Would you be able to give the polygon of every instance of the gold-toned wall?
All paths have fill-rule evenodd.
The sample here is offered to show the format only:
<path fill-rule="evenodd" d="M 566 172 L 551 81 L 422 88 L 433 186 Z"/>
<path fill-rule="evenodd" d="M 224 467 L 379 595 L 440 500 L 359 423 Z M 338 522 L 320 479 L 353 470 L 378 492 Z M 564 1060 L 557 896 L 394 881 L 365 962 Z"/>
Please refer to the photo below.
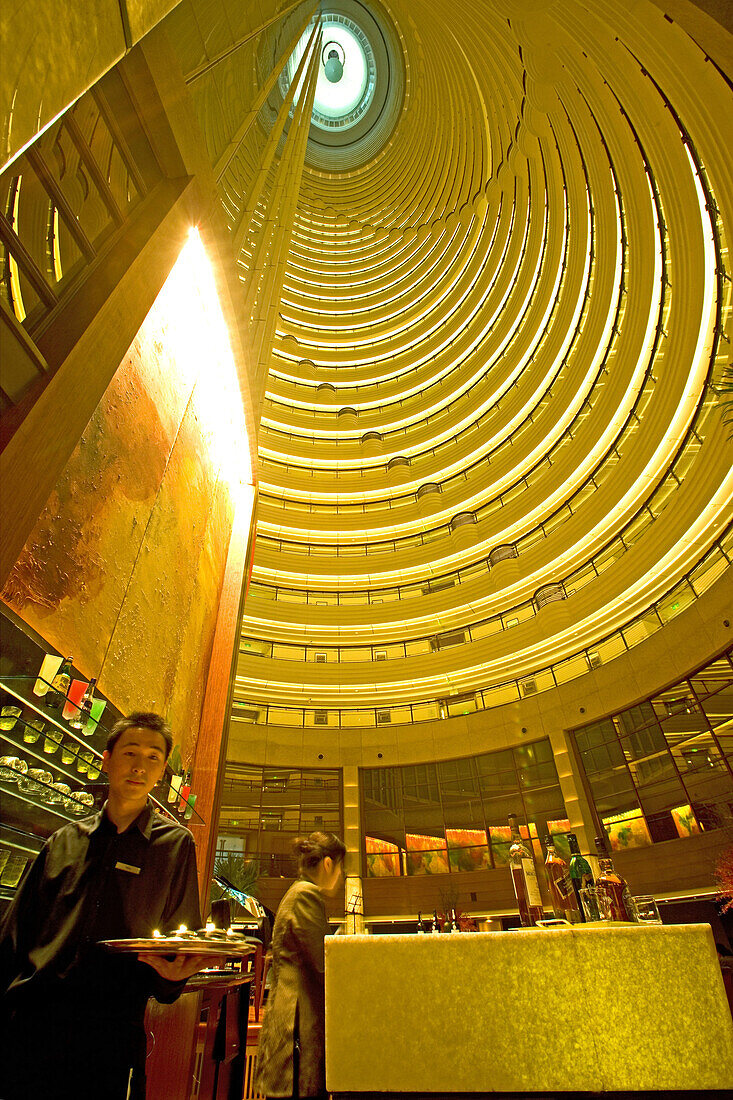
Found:
<path fill-rule="evenodd" d="M 176 5 L 177 0 L 94 0 L 82 4 L 52 0 L 40 0 L 32 5 L 5 5 L 0 23 L 0 117 L 2 128 L 1 167 L 13 159 L 39 132 L 89 88 Z"/>
<path fill-rule="evenodd" d="M 226 395 L 206 393 L 209 363 L 202 361 L 195 374 L 182 362 L 168 331 L 175 300 L 166 284 L 110 384 L 64 470 L 1 594 L 6 604 L 56 649 L 72 653 L 77 667 L 87 676 L 97 676 L 100 689 L 124 713 L 143 706 L 167 714 L 187 760 L 193 752 L 235 506 L 226 471 L 217 457 L 213 425 L 207 422 L 206 408 Z M 206 331 L 207 319 L 203 311 L 186 322 Z"/>

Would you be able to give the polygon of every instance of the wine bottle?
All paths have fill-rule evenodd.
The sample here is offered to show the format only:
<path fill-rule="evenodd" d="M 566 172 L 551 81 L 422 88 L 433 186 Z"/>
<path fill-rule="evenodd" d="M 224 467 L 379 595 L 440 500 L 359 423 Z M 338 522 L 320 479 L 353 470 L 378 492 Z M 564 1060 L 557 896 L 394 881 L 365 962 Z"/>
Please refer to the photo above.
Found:
<path fill-rule="evenodd" d="M 453 907 L 451 910 L 451 919 L 450 934 L 460 933 L 460 929 L 458 925 L 456 911 Z"/>
<path fill-rule="evenodd" d="M 511 831 L 511 845 L 509 851 L 511 873 L 514 890 L 518 905 L 521 923 L 526 927 L 531 927 L 539 920 L 543 919 L 544 913 L 534 859 L 530 848 L 525 845 L 521 837 L 516 815 L 510 813 L 508 820 Z"/>
<path fill-rule="evenodd" d="M 546 855 L 545 868 L 555 917 L 568 920 L 572 923 L 578 923 L 581 919 L 566 862 L 557 854 L 552 838 L 548 834 L 545 838 Z"/>
<path fill-rule="evenodd" d="M 423 926 L 422 915 L 420 911 L 418 912 L 417 929 L 417 934 L 425 934 Z"/>
<path fill-rule="evenodd" d="M 595 842 L 598 853 L 600 871 L 595 884 L 602 916 L 613 921 L 630 922 L 636 922 L 633 903 L 630 892 L 625 881 L 614 869 L 612 860 L 609 854 L 605 837 L 596 837 Z"/>
<path fill-rule="evenodd" d="M 57 709 L 61 707 L 65 700 L 71 681 L 73 658 L 70 656 L 65 658 L 51 683 L 51 687 L 46 696 L 46 705 L 53 709 Z"/>
<path fill-rule="evenodd" d="M 437 913 L 437 910 L 434 910 L 433 921 L 432 923 L 431 934 L 439 934 L 440 930 Z"/>
<path fill-rule="evenodd" d="M 94 698 L 94 690 L 96 683 L 96 679 L 92 677 L 79 703 L 78 709 L 75 715 L 69 721 L 69 725 L 74 728 L 83 730 L 88 736 L 92 731 L 90 728 L 90 721 L 92 705 Z"/>
<path fill-rule="evenodd" d="M 571 854 L 569 866 L 569 874 L 574 893 L 577 900 L 581 922 L 600 920 L 594 896 L 585 895 L 588 900 L 585 904 L 589 905 L 589 915 L 586 916 L 581 890 L 594 885 L 592 868 L 580 851 L 576 835 L 570 832 L 567 836 Z"/>

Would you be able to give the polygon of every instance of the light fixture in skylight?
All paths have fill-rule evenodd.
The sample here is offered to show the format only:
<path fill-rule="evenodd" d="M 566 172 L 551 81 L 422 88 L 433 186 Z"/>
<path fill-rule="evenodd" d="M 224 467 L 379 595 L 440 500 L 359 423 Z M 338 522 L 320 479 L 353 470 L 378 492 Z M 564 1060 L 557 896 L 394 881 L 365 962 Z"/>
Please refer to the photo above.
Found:
<path fill-rule="evenodd" d="M 373 52 L 365 34 L 353 21 L 343 16 L 334 15 L 323 18 L 318 77 L 311 120 L 312 124 L 322 129 L 345 129 L 355 124 L 371 103 L 375 85 L 376 71 Z M 312 31 L 312 23 L 304 32 L 288 62 L 281 78 L 281 91 L 285 95 L 305 50 Z M 296 105 L 303 86 L 296 91 L 295 101 Z"/>

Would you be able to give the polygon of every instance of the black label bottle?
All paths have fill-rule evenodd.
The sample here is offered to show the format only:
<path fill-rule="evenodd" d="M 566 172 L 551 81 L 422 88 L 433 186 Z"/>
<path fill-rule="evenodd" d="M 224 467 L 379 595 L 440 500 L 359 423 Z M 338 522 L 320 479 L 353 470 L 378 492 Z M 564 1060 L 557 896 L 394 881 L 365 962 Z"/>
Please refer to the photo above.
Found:
<path fill-rule="evenodd" d="M 516 815 L 510 813 L 508 820 L 511 831 L 511 844 L 509 852 L 512 880 L 522 925 L 526 927 L 531 927 L 544 917 L 544 913 L 536 868 L 530 847 L 524 843 L 521 837 Z"/>

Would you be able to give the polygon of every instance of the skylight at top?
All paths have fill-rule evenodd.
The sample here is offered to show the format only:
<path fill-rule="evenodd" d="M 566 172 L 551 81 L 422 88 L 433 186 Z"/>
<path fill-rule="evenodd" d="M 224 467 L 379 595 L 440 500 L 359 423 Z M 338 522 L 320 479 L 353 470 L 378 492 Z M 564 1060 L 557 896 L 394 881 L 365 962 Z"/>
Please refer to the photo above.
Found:
<path fill-rule="evenodd" d="M 356 123 L 370 105 L 374 92 L 376 73 L 374 55 L 367 37 L 354 21 L 344 16 L 332 14 L 324 16 L 318 77 L 311 120 L 312 125 L 327 130 L 348 128 Z M 313 28 L 312 23 L 302 35 L 280 78 L 281 92 L 286 94 L 305 50 Z M 325 67 L 330 54 L 335 54 L 343 68 L 339 80 L 328 80 Z M 302 88 L 298 88 L 295 97 L 296 104 Z"/>

